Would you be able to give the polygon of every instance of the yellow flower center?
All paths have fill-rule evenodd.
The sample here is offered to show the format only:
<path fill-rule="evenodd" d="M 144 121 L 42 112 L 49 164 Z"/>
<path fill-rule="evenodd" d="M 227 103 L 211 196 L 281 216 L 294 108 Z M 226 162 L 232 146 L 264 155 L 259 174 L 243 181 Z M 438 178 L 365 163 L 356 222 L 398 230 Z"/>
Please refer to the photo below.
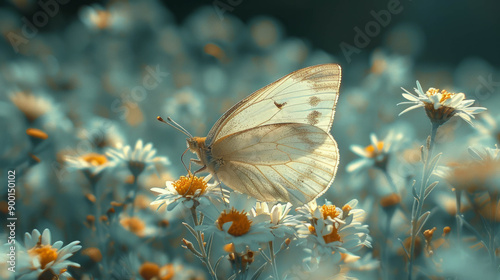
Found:
<path fill-rule="evenodd" d="M 240 236 L 245 234 L 249 232 L 251 224 L 251 222 L 248 218 L 245 211 L 238 211 L 233 207 L 229 212 L 226 210 L 223 211 L 216 222 L 216 224 L 219 230 L 223 230 L 223 225 L 228 222 L 232 222 L 232 224 L 228 230 L 228 233 L 234 236 Z"/>
<path fill-rule="evenodd" d="M 435 88 L 429 88 L 426 93 L 428 96 L 431 96 L 436 94 L 439 93 L 440 90 Z"/>
<path fill-rule="evenodd" d="M 103 29 L 109 26 L 111 15 L 108 11 L 98 10 L 100 11 L 96 11 L 96 14 L 93 14 L 90 19 L 99 29 Z"/>
<path fill-rule="evenodd" d="M 44 140 L 48 138 L 48 135 L 44 132 L 41 130 L 34 128 L 28 128 L 26 131 L 27 135 L 31 137 L 40 139 Z"/>
<path fill-rule="evenodd" d="M 107 161 L 107 160 L 106 156 L 100 154 L 94 153 L 90 153 L 81 157 L 83 160 L 89 163 L 94 166 L 97 166 L 105 164 Z"/>
<path fill-rule="evenodd" d="M 341 238 L 339 234 L 338 233 L 338 229 L 334 226 L 331 233 L 330 233 L 326 235 L 322 236 L 325 242 L 325 243 L 329 243 L 337 241 L 341 241 Z M 316 235 L 316 230 L 314 226 L 310 225 L 308 228 L 310 232 L 310 233 Z"/>
<path fill-rule="evenodd" d="M 218 46 L 217 45 L 212 43 L 209 43 L 204 46 L 204 52 L 207 54 L 217 58 L 220 59 L 224 58 L 225 55 L 223 50 Z"/>
<path fill-rule="evenodd" d="M 367 145 L 369 146 L 365 147 L 365 150 L 370 158 L 373 158 L 377 156 L 379 151 L 381 151 L 382 150 L 384 146 L 384 142 L 383 141 L 379 141 L 376 143 L 376 147 L 373 145 Z"/>
<path fill-rule="evenodd" d="M 322 214 L 323 215 L 323 219 L 325 219 L 328 217 L 332 218 L 333 219 L 340 215 L 340 210 L 339 212 L 335 205 L 328 205 L 324 204 L 326 205 L 321 206 L 320 211 Z"/>
<path fill-rule="evenodd" d="M 173 186 L 178 193 L 179 194 L 183 196 L 192 196 L 197 192 L 195 191 L 200 190 L 199 195 L 202 195 L 205 191 L 207 187 L 207 183 L 203 180 L 205 178 L 201 177 L 198 177 L 190 175 L 188 176 L 190 177 L 181 176 L 178 180 L 173 183 Z"/>
<path fill-rule="evenodd" d="M 41 266 L 42 269 L 45 269 L 46 265 L 51 262 L 57 259 L 58 254 L 57 253 L 57 249 L 51 247 L 53 246 L 49 245 L 38 245 L 33 248 L 27 251 L 31 256 L 35 256 L 39 259 Z"/>
<path fill-rule="evenodd" d="M 159 275 L 159 271 L 160 269 L 158 265 L 154 263 L 150 262 L 144 262 L 139 269 L 139 274 L 146 280 L 150 280 Z"/>
<path fill-rule="evenodd" d="M 439 102 L 442 103 L 447 100 L 451 98 L 456 94 L 454 93 L 452 93 L 445 90 L 441 90 L 434 88 L 429 88 L 429 89 L 426 93 L 427 96 L 432 96 L 441 93 L 442 95 L 442 96 Z"/>
<path fill-rule="evenodd" d="M 333 219 L 339 216 L 342 213 L 333 205 L 324 205 L 320 207 L 320 211 L 322 214 L 324 220 L 328 217 L 329 217 Z M 331 233 L 322 236 L 325 242 L 325 243 L 329 243 L 337 241 L 341 241 L 341 237 L 338 233 L 338 228 L 337 229 L 334 224 L 334 226 Z M 317 235 L 315 227 L 313 225 L 309 225 L 311 226 L 308 226 L 309 232 L 312 234 Z M 344 206 L 347 211 L 351 211 L 350 206 L 346 205 L 347 207 Z"/>
<path fill-rule="evenodd" d="M 169 264 L 165 265 L 160 268 L 156 263 L 148 262 L 144 262 L 139 269 L 139 274 L 146 280 L 172 280 L 175 275 L 174 267 L 173 264 Z"/>
<path fill-rule="evenodd" d="M 163 280 L 170 280 L 174 278 L 175 274 L 174 268 L 173 264 L 167 264 L 160 268 L 159 275 L 160 279 Z"/>
<path fill-rule="evenodd" d="M 399 204 L 401 200 L 401 197 L 395 193 L 392 193 L 392 194 L 382 197 L 380 201 L 381 206 L 385 208 L 386 207 L 390 207 Z"/>
<path fill-rule="evenodd" d="M 120 224 L 126 229 L 132 232 L 138 236 L 142 236 L 146 227 L 144 222 L 138 218 L 136 217 L 132 217 L 128 218 L 124 218 L 120 220 Z"/>

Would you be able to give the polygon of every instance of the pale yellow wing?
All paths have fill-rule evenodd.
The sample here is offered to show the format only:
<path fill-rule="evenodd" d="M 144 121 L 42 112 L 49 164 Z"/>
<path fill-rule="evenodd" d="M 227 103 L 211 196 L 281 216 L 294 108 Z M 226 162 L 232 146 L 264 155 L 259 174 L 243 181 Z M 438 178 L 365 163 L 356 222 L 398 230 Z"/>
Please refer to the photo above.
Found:
<path fill-rule="evenodd" d="M 341 78 L 341 67 L 337 64 L 323 64 L 300 69 L 255 92 L 232 107 L 217 121 L 208 134 L 206 141 L 207 146 L 226 136 L 252 128 L 271 124 L 288 123 L 301 123 L 315 126 L 326 132 L 329 132 L 333 121 Z"/>
<path fill-rule="evenodd" d="M 262 201 L 288 201 L 295 205 L 300 205 L 308 202 L 325 192 L 333 181 L 338 165 L 338 150 L 336 142 L 330 134 L 315 126 L 307 124 L 288 123 L 261 126 L 236 133 L 218 140 L 212 148 L 212 155 L 214 159 L 223 159 L 214 170 L 220 180 L 233 189 L 250 195 Z"/>

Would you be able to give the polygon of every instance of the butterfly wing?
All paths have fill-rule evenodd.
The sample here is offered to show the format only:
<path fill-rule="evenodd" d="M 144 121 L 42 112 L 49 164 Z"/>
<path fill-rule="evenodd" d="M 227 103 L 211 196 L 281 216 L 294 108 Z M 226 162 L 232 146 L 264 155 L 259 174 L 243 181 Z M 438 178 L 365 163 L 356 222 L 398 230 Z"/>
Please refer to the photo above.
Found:
<path fill-rule="evenodd" d="M 288 123 L 299 123 L 313 125 L 328 133 L 332 124 L 339 91 L 341 76 L 341 67 L 337 64 L 323 64 L 300 69 L 255 92 L 232 107 L 219 119 L 209 132 L 206 141 L 207 146 L 226 136 L 252 128 L 271 124 Z"/>
<path fill-rule="evenodd" d="M 231 188 L 250 195 L 262 201 L 288 201 L 297 206 L 308 202 L 325 192 L 333 181 L 338 165 L 338 150 L 336 142 L 330 134 L 313 125 L 296 123 L 283 123 L 259 126 L 227 136 L 217 141 L 211 151 L 213 158 L 223 158 L 221 165 L 217 167 L 215 171 L 219 179 Z"/>

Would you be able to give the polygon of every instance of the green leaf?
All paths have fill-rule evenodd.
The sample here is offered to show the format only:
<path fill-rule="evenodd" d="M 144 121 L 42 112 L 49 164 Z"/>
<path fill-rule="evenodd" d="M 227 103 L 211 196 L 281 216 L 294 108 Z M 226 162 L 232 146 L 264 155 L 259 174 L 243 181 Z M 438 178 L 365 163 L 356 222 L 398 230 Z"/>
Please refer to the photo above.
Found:
<path fill-rule="evenodd" d="M 427 197 L 437 185 L 438 185 L 439 181 L 436 181 L 434 182 L 428 186 L 425 190 L 424 199 L 424 201 Z"/>
<path fill-rule="evenodd" d="M 428 219 L 431 212 L 430 211 L 426 211 L 428 212 L 423 213 L 419 218 L 417 222 L 417 229 L 416 233 L 419 233 L 422 229 Z"/>
<path fill-rule="evenodd" d="M 262 273 L 264 269 L 268 263 L 267 262 L 265 263 L 257 269 L 251 278 L 251 280 L 257 280 L 260 276 Z"/>
<path fill-rule="evenodd" d="M 197 240 L 197 234 L 193 227 L 192 227 L 188 224 L 184 222 L 181 223 L 190 231 L 190 232 Z"/>

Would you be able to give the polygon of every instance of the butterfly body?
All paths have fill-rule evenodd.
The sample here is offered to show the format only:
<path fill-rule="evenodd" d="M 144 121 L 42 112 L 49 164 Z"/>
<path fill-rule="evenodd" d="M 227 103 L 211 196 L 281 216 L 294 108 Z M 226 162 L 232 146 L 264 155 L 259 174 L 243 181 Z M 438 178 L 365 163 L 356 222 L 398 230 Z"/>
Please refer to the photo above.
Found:
<path fill-rule="evenodd" d="M 192 161 L 203 167 L 197 172 L 202 172 L 206 171 L 211 173 L 215 173 L 219 166 L 223 161 L 220 157 L 217 161 L 212 155 L 210 147 L 207 147 L 205 143 L 207 137 L 193 137 L 187 139 L 187 146 L 189 150 L 197 155 L 198 159 Z"/>
<path fill-rule="evenodd" d="M 288 201 L 295 205 L 300 205 L 308 202 L 325 192 L 332 183 L 336 173 L 339 158 L 337 145 L 330 132 L 336 105 L 340 83 L 340 67 L 336 64 L 324 64 L 298 70 L 259 90 L 230 108 L 216 123 L 206 137 L 193 137 L 187 139 L 188 148 L 199 157 L 193 161 L 203 167 L 198 171 L 208 171 L 232 189 L 248 194 L 262 201 Z"/>

